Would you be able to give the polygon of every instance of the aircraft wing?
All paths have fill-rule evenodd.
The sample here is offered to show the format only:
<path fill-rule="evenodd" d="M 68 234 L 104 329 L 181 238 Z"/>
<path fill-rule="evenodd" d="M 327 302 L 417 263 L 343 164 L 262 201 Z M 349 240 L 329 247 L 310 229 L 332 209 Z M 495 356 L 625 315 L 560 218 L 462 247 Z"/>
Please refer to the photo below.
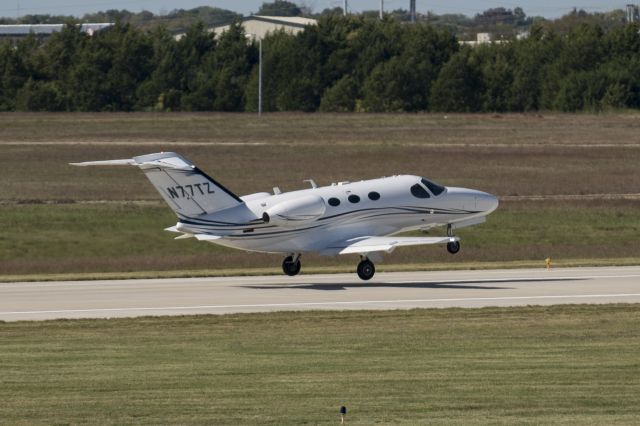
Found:
<path fill-rule="evenodd" d="M 363 254 L 382 251 L 390 253 L 397 247 L 417 245 L 442 244 L 458 241 L 457 237 L 392 237 L 363 237 L 345 241 L 344 244 L 338 244 L 331 247 L 324 251 L 328 253 L 332 251 L 338 254 Z"/>

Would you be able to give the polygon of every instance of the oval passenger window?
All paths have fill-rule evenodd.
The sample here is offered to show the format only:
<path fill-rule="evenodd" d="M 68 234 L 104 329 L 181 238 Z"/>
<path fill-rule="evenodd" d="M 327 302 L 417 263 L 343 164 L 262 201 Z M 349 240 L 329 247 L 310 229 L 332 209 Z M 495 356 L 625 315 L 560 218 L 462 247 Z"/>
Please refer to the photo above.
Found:
<path fill-rule="evenodd" d="M 373 191 L 368 194 L 369 199 L 375 201 L 380 199 L 380 194 L 377 192 Z"/>

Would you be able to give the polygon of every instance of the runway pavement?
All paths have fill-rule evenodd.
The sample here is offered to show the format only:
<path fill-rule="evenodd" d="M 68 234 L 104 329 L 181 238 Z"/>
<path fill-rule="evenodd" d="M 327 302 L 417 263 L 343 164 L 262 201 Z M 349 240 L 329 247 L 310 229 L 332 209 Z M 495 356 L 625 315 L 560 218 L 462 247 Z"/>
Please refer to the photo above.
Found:
<path fill-rule="evenodd" d="M 640 267 L 609 267 L 605 268 L 537 269 L 429 272 L 378 273 L 370 282 L 361 282 L 355 274 L 276 276 L 217 278 L 163 279 L 56 282 L 0 283 L 0 320 L 8 321 L 65 318 L 100 318 L 163 315 L 214 314 L 292 310 L 397 309 L 423 308 L 505 306 L 589 303 L 640 303 Z"/>

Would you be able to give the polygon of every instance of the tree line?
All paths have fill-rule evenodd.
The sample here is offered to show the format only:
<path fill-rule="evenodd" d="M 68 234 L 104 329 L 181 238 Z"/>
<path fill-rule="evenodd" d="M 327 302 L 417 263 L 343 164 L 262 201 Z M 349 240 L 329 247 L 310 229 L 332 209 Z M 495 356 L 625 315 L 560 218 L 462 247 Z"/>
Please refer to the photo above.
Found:
<path fill-rule="evenodd" d="M 477 46 L 461 45 L 452 33 L 423 23 L 408 25 L 390 17 L 380 20 L 357 16 L 327 15 L 295 36 L 279 31 L 269 35 L 263 41 L 263 111 L 345 111 L 379 112 L 414 111 L 491 112 L 551 110 L 574 111 L 640 107 L 640 29 L 636 23 L 605 30 L 595 23 L 581 23 L 562 34 L 534 23 L 527 38 Z M 191 26 L 184 37 L 177 39 L 162 26 L 147 32 L 127 23 L 118 23 L 111 29 L 88 36 L 71 23 L 45 41 L 34 36 L 0 43 L 0 111 L 256 111 L 258 102 L 258 45 L 246 37 L 241 24 L 237 22 L 217 38 L 201 23 Z"/>

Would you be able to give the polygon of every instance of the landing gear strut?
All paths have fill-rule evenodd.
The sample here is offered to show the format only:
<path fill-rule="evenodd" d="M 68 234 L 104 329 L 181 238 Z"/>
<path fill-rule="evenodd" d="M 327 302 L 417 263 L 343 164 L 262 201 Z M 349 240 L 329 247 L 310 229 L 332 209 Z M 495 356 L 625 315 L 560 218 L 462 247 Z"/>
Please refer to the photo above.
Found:
<path fill-rule="evenodd" d="M 284 273 L 289 276 L 295 276 L 300 272 L 301 268 L 300 255 L 300 254 L 287 256 L 284 260 L 282 264 L 282 268 Z"/>
<path fill-rule="evenodd" d="M 458 253 L 460 249 L 460 245 L 459 241 L 452 241 L 447 244 L 447 250 L 450 254 L 454 254 Z M 451 224 L 450 223 L 447 227 L 447 236 L 449 237 L 453 237 L 453 233 Z"/>
<path fill-rule="evenodd" d="M 375 272 L 375 267 L 373 263 L 367 258 L 363 258 L 358 265 L 357 269 L 357 273 L 360 279 L 365 280 L 370 280 L 374 276 Z"/>

